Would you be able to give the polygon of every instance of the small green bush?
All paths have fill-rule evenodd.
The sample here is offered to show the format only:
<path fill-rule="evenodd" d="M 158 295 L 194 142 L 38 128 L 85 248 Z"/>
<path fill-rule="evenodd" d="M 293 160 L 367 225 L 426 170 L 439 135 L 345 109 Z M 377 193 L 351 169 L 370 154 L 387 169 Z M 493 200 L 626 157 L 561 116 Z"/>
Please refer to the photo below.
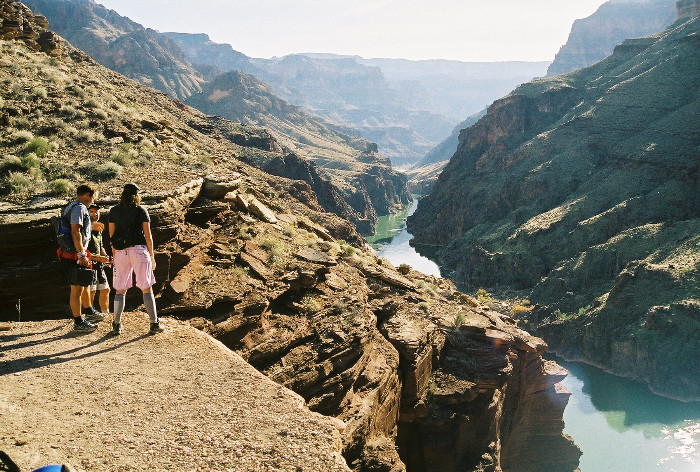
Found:
<path fill-rule="evenodd" d="M 48 183 L 49 194 L 57 196 L 66 196 L 64 197 L 72 196 L 75 191 L 75 187 L 66 179 L 57 179 L 52 181 Z"/>
<path fill-rule="evenodd" d="M 24 194 L 28 193 L 32 185 L 32 181 L 25 175 L 19 172 L 10 172 L 7 178 L 7 182 L 10 192 L 14 194 Z"/>
<path fill-rule="evenodd" d="M 41 137 L 36 137 L 30 141 L 25 150 L 26 153 L 35 153 L 39 157 L 43 157 L 50 151 L 50 146 L 47 140 Z"/>
<path fill-rule="evenodd" d="M 22 165 L 28 170 L 33 168 L 37 170 L 40 166 L 40 160 L 35 153 L 29 153 L 21 158 Z"/>
<path fill-rule="evenodd" d="M 35 138 L 32 132 L 27 130 L 18 130 L 13 132 L 11 136 L 11 141 L 18 144 L 28 142 Z"/>
<path fill-rule="evenodd" d="M 455 330 L 459 330 L 466 320 L 464 313 L 460 311 L 455 317 L 453 321 L 453 327 Z"/>
<path fill-rule="evenodd" d="M 121 150 L 116 150 L 112 152 L 110 156 L 110 160 L 124 167 L 129 167 L 133 165 L 134 161 L 138 157 L 138 152 L 131 146 L 122 146 Z"/>
<path fill-rule="evenodd" d="M 310 314 L 314 314 L 318 312 L 323 309 L 323 300 L 318 297 L 315 297 L 311 295 L 306 295 L 302 298 L 301 302 L 304 312 Z"/>
<path fill-rule="evenodd" d="M 43 87 L 33 87 L 30 92 L 33 97 L 38 98 L 47 98 L 48 94 L 47 95 L 47 90 Z"/>
<path fill-rule="evenodd" d="M 20 172 L 26 169 L 25 168 L 24 165 L 19 157 L 13 155 L 9 155 L 0 160 L 0 175 L 5 175 L 11 172 Z"/>
<path fill-rule="evenodd" d="M 119 177 L 123 169 L 121 165 L 111 161 L 107 161 L 100 164 L 92 171 L 91 175 L 95 180 L 100 181 L 105 181 L 114 179 Z"/>

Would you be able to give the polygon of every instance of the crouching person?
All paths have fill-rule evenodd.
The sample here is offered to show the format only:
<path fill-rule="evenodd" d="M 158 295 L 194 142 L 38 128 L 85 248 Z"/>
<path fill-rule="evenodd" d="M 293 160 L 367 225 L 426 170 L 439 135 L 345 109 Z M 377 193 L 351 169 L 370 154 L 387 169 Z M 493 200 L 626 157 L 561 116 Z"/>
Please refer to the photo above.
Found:
<path fill-rule="evenodd" d="M 150 225 L 150 217 L 147 210 L 140 205 L 139 189 L 134 183 L 128 183 L 124 187 L 118 204 L 110 209 L 109 220 L 109 231 L 113 257 L 113 285 L 116 292 L 114 300 L 114 311 L 113 334 L 118 336 L 123 331 L 121 319 L 124 308 L 126 291 L 132 286 L 132 273 L 135 274 L 137 287 L 142 290 L 144 304 L 150 318 L 150 334 L 156 334 L 164 330 L 158 319 L 155 300 L 152 290 L 155 280 L 154 272 L 155 264 L 152 235 Z"/>

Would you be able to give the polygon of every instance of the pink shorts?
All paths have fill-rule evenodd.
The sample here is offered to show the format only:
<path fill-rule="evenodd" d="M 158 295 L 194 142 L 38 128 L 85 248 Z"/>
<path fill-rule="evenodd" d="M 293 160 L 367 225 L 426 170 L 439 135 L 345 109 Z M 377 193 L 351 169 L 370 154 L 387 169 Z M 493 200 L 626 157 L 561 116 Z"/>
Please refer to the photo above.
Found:
<path fill-rule="evenodd" d="M 150 255 L 146 246 L 140 245 L 120 250 L 115 250 L 113 262 L 113 286 L 115 290 L 120 291 L 126 290 L 133 286 L 132 277 L 133 272 L 136 277 L 136 285 L 139 289 L 144 290 L 149 288 L 155 284 L 155 279 Z"/>

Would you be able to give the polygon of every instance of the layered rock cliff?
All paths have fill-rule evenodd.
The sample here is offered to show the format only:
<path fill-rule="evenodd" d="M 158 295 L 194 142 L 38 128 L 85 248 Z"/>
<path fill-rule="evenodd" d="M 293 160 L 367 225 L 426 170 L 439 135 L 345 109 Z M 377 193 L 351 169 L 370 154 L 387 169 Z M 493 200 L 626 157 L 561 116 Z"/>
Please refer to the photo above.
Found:
<path fill-rule="evenodd" d="M 3 185 L 0 207 L 0 320 L 64 318 L 67 290 L 59 278 L 49 218 L 65 204 L 75 181 L 96 180 L 105 219 L 126 180 L 138 183 L 151 216 L 156 252 L 156 292 L 160 316 L 180 318 L 216 337 L 273 380 L 301 394 L 310 409 L 331 417 L 341 434 L 343 457 L 355 471 L 448 470 L 575 470 L 580 452 L 564 434 L 561 413 L 569 394 L 558 385 L 564 372 L 540 357 L 546 346 L 541 340 L 516 327 L 512 319 L 495 313 L 454 289 L 454 284 L 404 268 L 401 272 L 362 248 L 362 241 L 350 223 L 324 211 L 307 182 L 273 176 L 245 163 L 251 159 L 285 159 L 265 130 L 212 118 L 96 64 L 87 55 L 69 47 L 66 55 L 53 58 L 30 50 L 21 42 L 0 40 L 3 80 L 0 89 L 7 127 L 0 130 L 4 153 L 0 166 Z M 138 290 L 126 299 L 130 308 L 141 303 Z M 13 15 L 32 15 L 18 7 Z"/>
<path fill-rule="evenodd" d="M 617 1 L 612 0 L 605 3 L 593 14 L 587 18 L 576 20 L 573 25 L 566 44 L 559 50 L 547 72 L 548 77 L 572 71 L 590 65 L 603 59 L 612 53 L 615 47 L 626 39 L 642 37 L 659 32 L 671 25 L 676 19 L 675 0 Z"/>
<path fill-rule="evenodd" d="M 697 279 L 699 258 L 697 249 L 700 218 L 698 127 L 700 44 L 697 40 L 698 17 L 678 23 L 656 36 L 622 42 L 610 57 L 591 67 L 557 77 L 529 82 L 490 106 L 484 119 L 461 132 L 459 148 L 441 175 L 433 193 L 421 201 L 407 225 L 418 243 L 442 246 L 440 256 L 444 266 L 457 279 L 475 287 L 505 285 L 528 292 L 528 298 L 539 305 L 529 316 L 553 349 L 575 359 L 590 362 L 618 374 L 639 378 L 664 395 L 689 399 L 700 398 L 700 385 L 691 374 L 698 363 Z"/>

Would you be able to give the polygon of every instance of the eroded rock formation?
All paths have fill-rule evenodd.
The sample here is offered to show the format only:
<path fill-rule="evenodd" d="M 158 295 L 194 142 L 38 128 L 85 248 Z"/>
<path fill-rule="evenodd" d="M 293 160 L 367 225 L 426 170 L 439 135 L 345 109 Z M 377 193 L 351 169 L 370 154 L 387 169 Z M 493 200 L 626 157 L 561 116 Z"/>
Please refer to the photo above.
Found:
<path fill-rule="evenodd" d="M 482 307 L 473 299 L 459 293 L 450 282 L 411 271 L 404 276 L 385 261 L 355 250 L 343 249 L 329 233 L 299 215 L 279 213 L 271 209 L 276 205 L 242 191 L 240 174 L 211 181 L 195 180 L 169 194 L 146 199 L 152 218 L 157 251 L 157 277 L 161 314 L 183 318 L 225 343 L 267 376 L 302 395 L 312 410 L 337 418 L 343 436 L 344 456 L 356 471 L 434 470 L 568 470 L 575 470 L 580 452 L 563 433 L 562 411 L 569 395 L 557 385 L 564 373 L 540 358 L 547 345 L 516 327 L 512 320 Z M 45 210 L 3 221 L 3 248 L 45 255 L 50 246 Z M 38 257 L 34 264 L 16 264 L 10 292 L 22 297 L 26 308 L 42 306 L 37 317 L 47 317 L 48 301 L 61 302 L 60 281 L 47 277 L 43 286 L 32 280 L 38 272 L 50 274 L 51 266 L 39 267 Z M 32 241 L 18 235 L 31 233 L 38 236 Z"/>

